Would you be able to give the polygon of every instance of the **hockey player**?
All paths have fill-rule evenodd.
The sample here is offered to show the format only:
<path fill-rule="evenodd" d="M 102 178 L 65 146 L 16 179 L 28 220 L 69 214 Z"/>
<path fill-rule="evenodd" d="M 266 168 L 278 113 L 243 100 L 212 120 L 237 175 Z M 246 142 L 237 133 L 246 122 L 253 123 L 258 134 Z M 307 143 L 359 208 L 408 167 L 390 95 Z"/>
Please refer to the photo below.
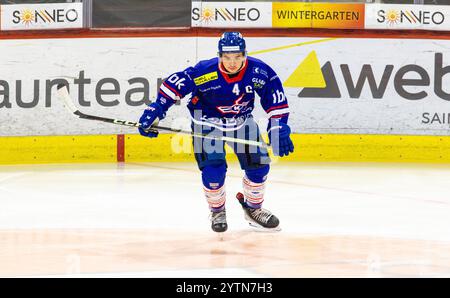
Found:
<path fill-rule="evenodd" d="M 289 109 L 287 100 L 280 80 L 272 68 L 260 60 L 247 56 L 245 40 L 239 32 L 225 32 L 221 37 L 218 44 L 218 57 L 201 61 L 196 65 L 170 75 L 161 86 L 155 102 L 151 103 L 144 112 L 139 121 L 142 125 L 139 129 L 140 134 L 147 137 L 156 137 L 157 133 L 147 130 L 153 125 L 165 117 L 167 111 L 176 101 L 186 97 L 189 101 L 187 106 L 192 118 L 192 130 L 205 134 L 233 136 L 237 138 L 259 141 L 261 139 L 258 126 L 252 116 L 254 107 L 255 93 L 259 95 L 261 104 L 268 115 L 269 121 L 267 129 L 274 154 L 278 156 L 287 156 L 295 149 L 290 138 L 290 128 L 288 124 Z M 272 230 L 279 230 L 279 219 L 268 210 L 261 208 L 264 198 L 265 184 L 269 169 L 270 160 L 266 148 L 233 143 L 229 143 L 237 156 L 241 167 L 245 172 L 243 179 L 243 192 L 236 195 L 243 208 L 245 217 L 251 226 Z M 223 141 L 199 138 L 195 137 L 193 141 L 196 161 L 201 172 L 204 192 L 211 211 L 211 227 L 214 232 L 225 232 L 227 227 L 225 203 L 226 199 L 225 182 L 227 167 Z"/>

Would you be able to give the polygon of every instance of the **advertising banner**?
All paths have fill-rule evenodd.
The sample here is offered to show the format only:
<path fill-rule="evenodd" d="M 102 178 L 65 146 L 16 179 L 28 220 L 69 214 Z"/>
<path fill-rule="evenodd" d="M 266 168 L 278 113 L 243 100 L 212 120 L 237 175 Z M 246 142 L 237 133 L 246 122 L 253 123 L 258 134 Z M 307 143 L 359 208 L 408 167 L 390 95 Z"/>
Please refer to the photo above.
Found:
<path fill-rule="evenodd" d="M 272 23 L 273 27 L 290 28 L 325 28 L 348 29 L 360 29 L 364 28 L 364 12 L 365 8 L 364 4 L 342 4 L 320 3 L 277 2 L 273 2 Z"/>
<path fill-rule="evenodd" d="M 248 54 L 265 62 L 274 69 L 282 81 L 290 108 L 289 122 L 293 132 L 300 133 L 450 135 L 450 41 L 425 39 L 398 39 L 286 37 L 246 37 Z M 0 40 L 0 135 L 59 135 L 136 133 L 135 130 L 110 124 L 78 119 L 69 114 L 56 97 L 56 85 L 60 83 L 68 84 L 75 105 L 86 113 L 137 122 L 146 104 L 154 99 L 161 81 L 172 73 L 195 65 L 198 61 L 215 57 L 218 37 L 119 38 L 87 38 L 31 40 Z M 190 120 L 185 99 L 178 105 L 172 106 L 162 123 L 166 126 L 183 125 L 189 129 Z M 256 97 L 254 115 L 264 131 L 267 116 Z"/>
<path fill-rule="evenodd" d="M 269 2 L 192 2 L 192 27 L 268 27 L 272 27 L 272 19 L 271 15 L 272 11 L 272 4 Z"/>
<path fill-rule="evenodd" d="M 282 80 L 290 108 L 289 123 L 296 133 L 377 134 L 450 135 L 450 41 L 445 40 L 345 38 L 299 38 L 247 38 L 248 53 L 270 65 Z M 216 40 L 200 39 L 198 47 L 200 57 L 205 57 L 208 49 L 216 46 Z M 266 116 L 256 103 L 255 118 L 261 119 Z"/>
<path fill-rule="evenodd" d="M 433 30 L 450 30 L 450 6 L 422 5 L 402 5 L 380 4 L 366 4 L 366 10 L 365 29 L 407 29 L 412 30 L 416 29 Z"/>
<path fill-rule="evenodd" d="M 37 29 L 41 30 L 46 29 L 83 28 L 83 3 L 50 3 L 48 4 L 18 4 L 2 5 L 0 10 L 1 12 L 1 30 L 33 30 Z"/>
<path fill-rule="evenodd" d="M 315 28 L 360 29 L 364 28 L 364 12 L 365 8 L 364 4 L 343 4 L 321 3 L 278 2 L 277 2 L 193 2 L 192 11 L 192 27 L 258 27 L 263 28 L 267 27 L 282 28 Z"/>
<path fill-rule="evenodd" d="M 77 119 L 67 111 L 57 97 L 57 85 L 61 83 L 69 85 L 69 91 L 75 105 L 84 113 L 132 121 L 138 121 L 144 109 L 156 96 L 161 80 L 173 72 L 182 70 L 188 66 L 196 63 L 196 47 L 195 38 L 172 37 L 174 38 L 105 38 L 95 39 L 91 38 L 53 39 L 0 40 L 0 136 L 95 134 L 136 133 L 136 129 L 94 121 Z M 167 116 L 168 123 L 172 123 L 180 108 L 186 117 L 187 111 L 184 106 L 174 106 L 171 114 Z M 211 54 L 215 55 L 216 49 L 211 47 Z"/>

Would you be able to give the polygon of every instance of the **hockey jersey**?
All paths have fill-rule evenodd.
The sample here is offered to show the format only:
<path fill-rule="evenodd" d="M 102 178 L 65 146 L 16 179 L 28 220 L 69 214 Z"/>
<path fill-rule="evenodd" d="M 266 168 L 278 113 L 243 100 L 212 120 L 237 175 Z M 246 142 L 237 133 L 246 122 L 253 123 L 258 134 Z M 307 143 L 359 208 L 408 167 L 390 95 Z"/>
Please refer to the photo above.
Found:
<path fill-rule="evenodd" d="M 261 104 L 270 119 L 276 119 L 287 123 L 289 112 L 289 108 L 282 84 L 276 73 L 269 66 L 259 59 L 248 57 L 238 74 L 230 75 L 225 72 L 217 57 L 212 59 L 200 61 L 197 65 L 171 75 L 161 84 L 156 101 L 162 106 L 164 113 L 178 100 L 185 98 L 189 100 L 188 106 L 193 122 L 213 126 L 223 130 L 233 130 L 239 128 L 252 113 L 255 103 L 255 94 L 259 95 Z"/>

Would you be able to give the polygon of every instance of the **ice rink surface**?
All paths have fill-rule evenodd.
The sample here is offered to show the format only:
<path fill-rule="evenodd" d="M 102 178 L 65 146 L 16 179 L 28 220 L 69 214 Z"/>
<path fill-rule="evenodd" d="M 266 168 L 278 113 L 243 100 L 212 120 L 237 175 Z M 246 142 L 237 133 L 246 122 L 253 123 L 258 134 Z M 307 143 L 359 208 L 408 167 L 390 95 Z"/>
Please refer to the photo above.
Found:
<path fill-rule="evenodd" d="M 210 229 L 209 212 L 202 190 L 200 173 L 193 162 L 181 163 L 72 164 L 0 166 L 0 276 L 113 277 L 450 277 L 450 165 L 437 165 L 334 163 L 273 163 L 268 179 L 264 206 L 280 218 L 282 231 L 278 233 L 265 233 L 252 230 L 244 220 L 243 212 L 235 197 L 236 192 L 241 190 L 242 172 L 236 163 L 230 163 L 227 178 L 227 213 L 229 229 L 221 238 Z"/>

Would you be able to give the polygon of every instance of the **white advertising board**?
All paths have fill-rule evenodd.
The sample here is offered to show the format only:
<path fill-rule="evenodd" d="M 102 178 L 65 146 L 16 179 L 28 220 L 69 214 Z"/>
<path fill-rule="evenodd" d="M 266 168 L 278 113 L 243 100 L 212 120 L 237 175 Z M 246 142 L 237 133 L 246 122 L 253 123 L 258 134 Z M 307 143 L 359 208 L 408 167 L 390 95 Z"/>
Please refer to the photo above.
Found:
<path fill-rule="evenodd" d="M 428 40 L 341 38 L 332 39 L 322 38 L 247 38 L 248 54 L 264 61 L 273 67 L 284 84 L 291 111 L 289 123 L 295 132 L 308 133 L 400 134 L 425 135 L 450 135 L 450 41 L 442 40 Z M 216 46 L 215 39 L 202 38 L 198 44 L 199 57 L 206 57 L 208 50 Z M 260 109 L 255 112 L 258 118 L 264 117 L 264 112 Z"/>
<path fill-rule="evenodd" d="M 407 29 L 412 30 L 416 29 L 431 30 L 445 30 L 450 31 L 450 6 L 424 5 L 406 5 L 384 4 L 366 4 L 365 21 L 365 29 Z"/>
<path fill-rule="evenodd" d="M 272 27 L 272 2 L 192 2 L 191 23 L 193 27 L 221 27 L 225 28 L 234 27 Z"/>
<path fill-rule="evenodd" d="M 37 29 L 41 30 L 46 29 L 83 28 L 83 3 L 64 3 L 42 4 L 29 4 L 16 4 L 2 5 L 0 10 L 1 12 L 1 21 L 0 30 L 33 30 Z"/>
<path fill-rule="evenodd" d="M 450 135 L 450 41 L 443 40 L 320 38 L 246 37 L 249 54 L 266 62 L 277 72 L 284 84 L 291 111 L 290 124 L 294 132 L 305 133 L 407 134 L 418 135 Z M 0 136 L 137 133 L 134 129 L 93 121 L 78 119 L 68 114 L 56 97 L 56 83 L 66 80 L 70 85 L 70 90 L 76 105 L 85 113 L 133 121 L 137 121 L 149 99 L 154 98 L 157 91 L 157 80 L 196 64 L 199 60 L 214 57 L 217 51 L 217 37 L 185 38 L 131 38 L 19 40 L 0 40 Z M 184 102 L 168 111 L 164 124 L 169 127 L 174 123 L 189 125 L 189 115 Z M 256 98 L 255 118 L 263 125 L 266 117 Z"/>
<path fill-rule="evenodd" d="M 69 114 L 57 99 L 56 86 L 58 82 L 69 83 L 71 95 L 76 106 L 85 113 L 127 120 L 137 121 L 147 103 L 156 97 L 158 78 L 164 78 L 171 73 L 195 63 L 196 51 L 195 38 L 152 38 L 48 39 L 22 40 L 0 40 L 0 116 L 0 135 L 57 135 L 135 133 L 137 129 L 94 121 L 78 119 Z M 176 116 L 178 108 L 189 115 L 181 106 L 174 106 L 173 111 Z M 169 123 L 173 120 L 172 114 L 167 117 Z"/>

